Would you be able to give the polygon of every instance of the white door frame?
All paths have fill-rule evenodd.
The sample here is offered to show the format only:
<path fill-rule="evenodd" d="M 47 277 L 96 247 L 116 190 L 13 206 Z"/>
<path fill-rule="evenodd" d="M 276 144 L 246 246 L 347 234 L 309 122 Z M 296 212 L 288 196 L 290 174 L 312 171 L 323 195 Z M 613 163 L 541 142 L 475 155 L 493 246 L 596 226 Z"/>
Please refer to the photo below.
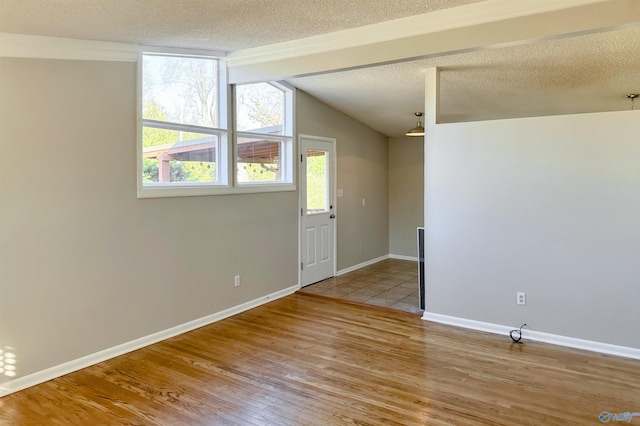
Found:
<path fill-rule="evenodd" d="M 331 202 L 333 206 L 333 211 L 336 217 L 333 220 L 332 250 L 333 276 L 337 275 L 337 232 L 338 210 L 336 193 L 337 183 L 337 168 L 336 139 L 305 134 L 298 134 L 297 152 L 298 164 L 298 263 L 298 288 L 301 288 L 302 272 L 302 214 L 304 194 L 303 194 L 301 182 L 306 171 L 303 167 L 302 157 L 303 153 L 302 148 L 302 139 L 308 139 L 330 143 L 331 147 L 330 155 L 333 161 L 331 163 L 334 167 L 330 167 L 331 181 L 330 193 L 331 195 Z"/>

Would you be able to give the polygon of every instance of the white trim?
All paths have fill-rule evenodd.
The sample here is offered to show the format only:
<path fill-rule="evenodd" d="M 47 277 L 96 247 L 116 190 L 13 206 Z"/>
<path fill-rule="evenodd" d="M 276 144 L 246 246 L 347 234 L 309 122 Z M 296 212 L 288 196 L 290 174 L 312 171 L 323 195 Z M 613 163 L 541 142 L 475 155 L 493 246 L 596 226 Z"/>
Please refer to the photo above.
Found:
<path fill-rule="evenodd" d="M 413 261 L 417 262 L 418 261 L 418 257 L 416 256 L 409 256 L 401 255 L 389 254 L 389 258 L 392 259 L 405 260 L 409 261 Z"/>
<path fill-rule="evenodd" d="M 229 163 L 231 150 L 229 146 L 233 138 L 229 129 L 232 129 L 231 124 L 232 114 L 229 108 L 228 98 L 229 94 L 229 88 L 227 80 L 227 72 L 226 59 L 218 57 L 218 121 L 217 125 L 226 129 L 221 138 L 218 145 L 219 150 L 216 154 L 216 167 L 220 167 L 216 175 L 221 184 L 229 185 L 231 181 L 230 176 L 231 172 Z"/>
<path fill-rule="evenodd" d="M 172 55 L 184 57 L 208 57 L 218 59 L 226 57 L 226 52 L 214 50 L 195 49 L 187 48 L 181 48 L 157 46 L 145 45 L 140 45 L 140 49 L 141 53 L 157 54 L 162 55 Z"/>
<path fill-rule="evenodd" d="M 196 125 L 176 123 L 168 121 L 163 121 L 151 119 L 142 119 L 144 127 L 149 127 L 157 129 L 166 129 L 170 130 L 190 132 L 207 134 L 222 137 L 222 135 L 227 133 L 227 130 L 222 128 L 207 127 Z"/>
<path fill-rule="evenodd" d="M 290 141 L 294 138 L 291 136 L 281 135 L 265 133 L 259 133 L 243 131 L 236 130 L 235 133 L 237 137 L 242 137 L 254 139 L 261 139 L 273 141 L 284 141 L 288 140 Z"/>
<path fill-rule="evenodd" d="M 0 57 L 29 58 L 75 60 L 114 61 L 134 62 L 138 60 L 138 44 L 63 38 L 5 33 L 0 33 Z"/>
<path fill-rule="evenodd" d="M 303 138 L 311 139 L 323 142 L 331 143 L 335 143 L 338 141 L 334 138 L 317 136 L 306 134 L 302 133 L 298 134 L 298 139 Z"/>
<path fill-rule="evenodd" d="M 177 186 L 151 187 L 149 186 L 137 189 L 137 199 L 180 197 L 207 196 L 224 195 L 232 195 L 262 193 L 285 192 L 296 190 L 296 184 L 251 183 L 253 184 L 244 184 L 235 187 L 211 184 L 199 186 L 191 186 L 187 185 Z"/>
<path fill-rule="evenodd" d="M 84 368 L 153 344 L 224 319 L 259 306 L 269 302 L 292 294 L 299 289 L 298 284 L 256 299 L 198 319 L 161 331 L 97 352 L 71 361 L 0 384 L 0 397 L 4 396 Z"/>
<path fill-rule="evenodd" d="M 573 8 L 606 1 L 607 0 L 564 0 L 560 2 L 553 0 L 541 0 L 534 2 L 515 2 L 511 0 L 489 0 L 478 3 L 416 15 L 340 31 L 318 35 L 300 39 L 231 52 L 228 56 L 229 67 L 243 66 L 339 50 L 440 32 L 470 26 Z"/>
<path fill-rule="evenodd" d="M 345 274 L 362 268 L 379 262 L 385 260 L 389 258 L 389 255 L 386 255 L 379 257 L 347 268 L 337 271 L 336 276 L 344 275 Z"/>
<path fill-rule="evenodd" d="M 523 339 L 530 340 L 579 349 L 640 360 L 640 349 L 587 340 L 565 336 L 530 330 L 525 328 L 523 331 Z M 462 318 L 449 316 L 425 311 L 422 317 L 423 320 L 480 331 L 503 335 L 507 337 L 510 331 L 516 327 L 484 322 Z"/>

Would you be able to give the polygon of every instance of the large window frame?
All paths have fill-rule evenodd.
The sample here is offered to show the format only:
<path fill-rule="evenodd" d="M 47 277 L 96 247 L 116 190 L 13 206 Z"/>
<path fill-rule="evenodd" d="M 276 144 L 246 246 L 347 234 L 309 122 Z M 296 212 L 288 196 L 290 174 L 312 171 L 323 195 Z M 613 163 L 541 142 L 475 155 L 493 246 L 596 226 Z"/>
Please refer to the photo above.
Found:
<path fill-rule="evenodd" d="M 283 83 L 268 82 L 277 87 L 284 88 L 286 95 L 285 136 L 276 136 L 277 140 L 283 141 L 282 180 L 256 183 L 239 183 L 237 177 L 237 158 L 236 144 L 238 132 L 235 132 L 235 86 L 227 84 L 227 68 L 223 52 L 140 46 L 138 53 L 137 88 L 137 198 L 154 198 L 219 195 L 251 193 L 291 191 L 296 190 L 295 179 L 295 147 L 293 141 L 294 130 L 295 89 Z M 215 59 L 218 63 L 218 116 L 217 127 L 207 127 L 147 119 L 143 118 L 143 55 L 155 55 L 191 58 L 200 57 Z M 143 131 L 145 127 L 157 128 L 170 130 L 205 134 L 217 138 L 216 156 L 217 182 L 173 182 L 169 183 L 151 182 L 144 182 L 143 149 Z M 260 135 L 261 138 L 271 138 L 271 136 Z"/>

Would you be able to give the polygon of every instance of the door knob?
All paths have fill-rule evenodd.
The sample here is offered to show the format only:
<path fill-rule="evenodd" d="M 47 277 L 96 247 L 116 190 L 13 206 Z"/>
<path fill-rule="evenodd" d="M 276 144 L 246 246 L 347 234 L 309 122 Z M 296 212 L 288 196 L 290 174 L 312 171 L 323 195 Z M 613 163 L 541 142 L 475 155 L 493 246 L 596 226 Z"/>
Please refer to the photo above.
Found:
<path fill-rule="evenodd" d="M 331 214 L 329 218 L 332 219 L 334 219 L 336 217 L 335 214 Z"/>

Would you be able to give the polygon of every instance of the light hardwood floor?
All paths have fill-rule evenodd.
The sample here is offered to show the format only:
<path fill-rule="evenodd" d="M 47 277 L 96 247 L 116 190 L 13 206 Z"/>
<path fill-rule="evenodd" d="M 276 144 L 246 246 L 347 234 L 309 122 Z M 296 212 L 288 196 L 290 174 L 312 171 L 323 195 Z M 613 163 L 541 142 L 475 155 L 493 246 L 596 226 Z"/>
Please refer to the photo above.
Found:
<path fill-rule="evenodd" d="M 578 425 L 601 424 L 597 416 L 603 411 L 615 413 L 640 411 L 640 361 L 608 356 L 532 342 L 521 345 L 510 344 L 508 337 L 475 332 L 423 321 L 417 315 L 298 293 L 219 322 L 0 399 L 0 425 L 374 425 Z M 629 423 L 640 424 L 637 416 Z"/>

